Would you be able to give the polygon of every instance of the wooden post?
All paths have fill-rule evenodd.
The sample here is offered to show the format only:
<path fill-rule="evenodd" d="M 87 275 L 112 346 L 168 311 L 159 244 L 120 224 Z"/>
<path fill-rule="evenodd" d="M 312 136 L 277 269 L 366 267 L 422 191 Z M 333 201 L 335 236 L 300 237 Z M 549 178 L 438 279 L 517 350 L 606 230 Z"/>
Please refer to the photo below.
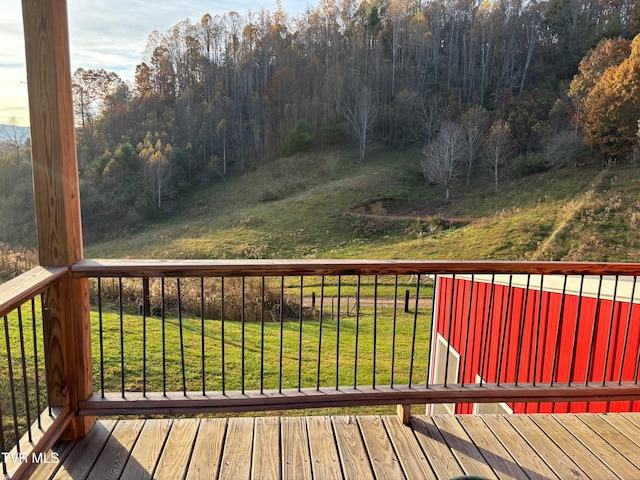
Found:
<path fill-rule="evenodd" d="M 38 245 L 40 264 L 46 266 L 70 266 L 83 258 L 82 230 L 80 212 L 79 187 L 73 109 L 66 0 L 22 0 L 30 113 L 31 138 Z M 53 406 L 69 405 L 73 413 L 78 411 L 78 402 L 89 398 L 93 392 L 90 333 L 88 284 L 86 279 L 73 279 L 69 271 L 60 286 L 45 295 L 45 318 L 47 334 L 49 376 L 48 380 Z M 64 437 L 68 438 L 85 435 L 94 423 L 94 417 L 75 417 Z"/>
<path fill-rule="evenodd" d="M 409 290 L 406 290 L 405 292 L 404 309 L 404 313 L 408 313 L 410 312 L 409 308 L 409 304 L 410 294 Z"/>
<path fill-rule="evenodd" d="M 398 404 L 397 407 L 397 414 L 402 424 L 409 425 L 410 423 L 410 404 Z"/>

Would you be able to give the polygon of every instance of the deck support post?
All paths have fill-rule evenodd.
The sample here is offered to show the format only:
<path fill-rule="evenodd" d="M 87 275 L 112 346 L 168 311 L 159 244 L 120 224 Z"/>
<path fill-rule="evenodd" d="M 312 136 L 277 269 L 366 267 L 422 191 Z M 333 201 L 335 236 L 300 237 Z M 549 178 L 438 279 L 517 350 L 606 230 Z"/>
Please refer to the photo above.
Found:
<path fill-rule="evenodd" d="M 22 0 L 29 100 L 34 189 L 39 259 L 41 266 L 69 267 L 83 258 L 82 230 L 80 210 L 79 185 L 73 109 L 67 9 L 66 0 Z M 88 399 L 93 392 L 90 333 L 88 283 L 87 279 L 73 279 L 69 271 L 59 286 L 46 293 L 43 309 L 47 350 L 48 384 L 52 407 L 69 405 L 72 412 L 78 412 L 78 402 Z M 71 438 L 85 435 L 94 423 L 94 417 L 81 417 L 75 416 L 63 438 Z"/>
<path fill-rule="evenodd" d="M 411 405 L 409 404 L 398 404 L 397 407 L 397 414 L 399 418 L 400 421 L 405 425 L 409 425 L 410 423 L 410 413 Z"/>

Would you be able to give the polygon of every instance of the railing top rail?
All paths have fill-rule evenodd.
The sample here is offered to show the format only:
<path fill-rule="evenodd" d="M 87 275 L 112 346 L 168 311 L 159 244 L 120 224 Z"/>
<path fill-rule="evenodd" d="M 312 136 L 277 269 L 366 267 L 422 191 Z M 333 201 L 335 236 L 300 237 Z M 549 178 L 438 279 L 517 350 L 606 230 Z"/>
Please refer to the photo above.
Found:
<path fill-rule="evenodd" d="M 46 267 L 38 266 L 19 276 L 0 285 L 0 317 L 4 316 L 36 295 L 42 292 L 48 287 L 60 279 L 69 270 L 65 267 Z"/>
<path fill-rule="evenodd" d="M 71 267 L 74 278 L 101 277 L 187 277 L 210 276 L 277 276 L 322 275 L 373 275 L 422 274 L 512 274 L 611 275 L 640 275 L 640 264 L 624 263 L 497 261 L 469 261 L 447 260 L 440 261 L 400 260 L 343 260 L 327 259 L 301 260 L 297 259 L 287 260 L 202 260 L 118 259 L 91 259 L 78 262 Z"/>

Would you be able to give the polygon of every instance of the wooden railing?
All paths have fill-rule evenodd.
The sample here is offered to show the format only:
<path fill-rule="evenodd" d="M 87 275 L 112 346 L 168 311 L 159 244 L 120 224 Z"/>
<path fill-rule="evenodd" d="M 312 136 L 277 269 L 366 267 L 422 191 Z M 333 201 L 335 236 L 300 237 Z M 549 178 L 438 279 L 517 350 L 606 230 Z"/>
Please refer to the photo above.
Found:
<path fill-rule="evenodd" d="M 286 409 L 334 406 L 507 403 L 640 401 L 638 381 L 639 344 L 636 278 L 640 265 L 539 262 L 302 261 L 218 261 L 84 260 L 71 267 L 74 278 L 91 278 L 94 396 L 78 403 L 80 415 L 192 413 Z M 447 352 L 464 350 L 465 358 L 477 358 L 475 362 L 454 367 L 454 356 L 439 357 L 437 336 Z M 558 306 L 557 313 L 546 313 L 554 301 Z M 612 358 L 604 366 L 594 356 Z"/>
<path fill-rule="evenodd" d="M 71 422 L 73 414 L 66 401 L 66 395 L 62 390 L 66 376 L 64 371 L 62 347 L 62 327 L 58 316 L 49 314 L 43 306 L 56 303 L 55 298 L 59 297 L 62 279 L 68 269 L 36 267 L 28 272 L 0 285 L 0 318 L 2 322 L 0 337 L 0 444 L 2 471 L 5 476 L 21 477 L 34 463 L 43 462 L 49 449 Z"/>

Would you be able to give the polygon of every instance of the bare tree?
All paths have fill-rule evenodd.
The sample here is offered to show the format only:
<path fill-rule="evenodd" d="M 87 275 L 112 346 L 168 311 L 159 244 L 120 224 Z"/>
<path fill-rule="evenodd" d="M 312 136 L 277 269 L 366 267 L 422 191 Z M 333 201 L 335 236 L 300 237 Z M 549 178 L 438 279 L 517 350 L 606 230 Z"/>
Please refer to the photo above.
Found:
<path fill-rule="evenodd" d="M 369 134 L 377 115 L 377 107 L 373 92 L 367 86 L 352 94 L 352 101 L 346 105 L 344 110 L 346 119 L 350 129 L 350 133 L 358 143 L 359 147 L 359 160 L 363 161 L 366 149 L 370 140 Z"/>
<path fill-rule="evenodd" d="M 499 180 L 502 174 L 502 168 L 505 164 L 507 158 L 513 150 L 513 140 L 509 124 L 501 120 L 496 120 L 491 127 L 488 135 L 485 141 L 485 149 L 484 164 L 490 176 L 494 182 L 494 188 L 497 193 Z"/>
<path fill-rule="evenodd" d="M 458 167 L 464 156 L 464 137 L 462 129 L 456 124 L 452 123 L 444 123 L 435 140 L 424 149 L 424 157 L 421 163 L 422 170 L 426 180 L 432 182 L 445 188 L 446 201 L 450 200 L 450 187 L 457 181 Z"/>
<path fill-rule="evenodd" d="M 29 135 L 29 130 L 23 127 L 18 126 L 16 120 L 15 115 L 9 119 L 8 124 L 0 124 L 0 141 L 8 143 L 16 151 L 16 161 L 20 161 L 20 153 L 21 149 Z"/>
<path fill-rule="evenodd" d="M 470 188 L 471 175 L 481 151 L 483 141 L 488 129 L 489 123 L 489 113 L 481 107 L 476 106 L 468 109 L 461 117 L 462 130 L 465 144 L 465 151 L 464 162 L 466 170 L 466 189 Z"/>

